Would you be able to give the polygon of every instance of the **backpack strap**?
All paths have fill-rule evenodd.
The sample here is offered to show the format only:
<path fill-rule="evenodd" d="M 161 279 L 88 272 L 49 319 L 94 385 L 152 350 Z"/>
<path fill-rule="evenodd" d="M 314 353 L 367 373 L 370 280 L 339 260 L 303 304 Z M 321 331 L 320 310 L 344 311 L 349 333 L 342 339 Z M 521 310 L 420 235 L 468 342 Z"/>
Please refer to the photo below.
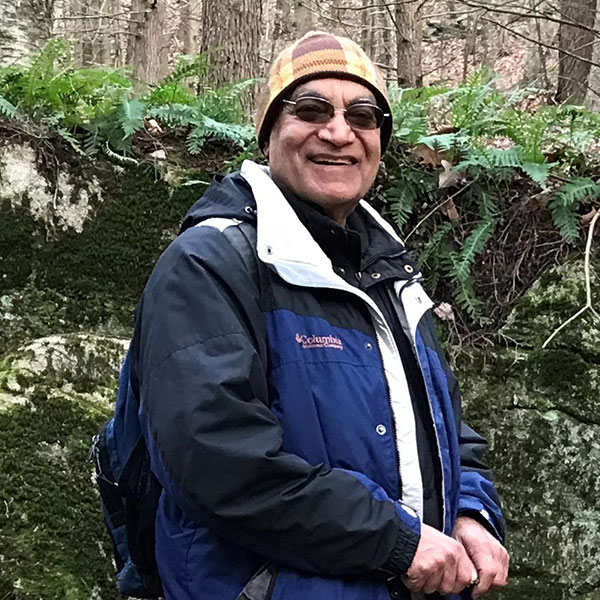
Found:
<path fill-rule="evenodd" d="M 257 233 L 255 224 L 236 219 L 222 218 L 210 218 L 197 224 L 196 227 L 203 226 L 213 227 L 219 229 L 225 236 L 241 257 L 243 262 L 250 277 L 256 284 L 258 289 L 261 305 L 267 279 L 265 270 L 267 267 L 259 260 L 256 248 Z"/>

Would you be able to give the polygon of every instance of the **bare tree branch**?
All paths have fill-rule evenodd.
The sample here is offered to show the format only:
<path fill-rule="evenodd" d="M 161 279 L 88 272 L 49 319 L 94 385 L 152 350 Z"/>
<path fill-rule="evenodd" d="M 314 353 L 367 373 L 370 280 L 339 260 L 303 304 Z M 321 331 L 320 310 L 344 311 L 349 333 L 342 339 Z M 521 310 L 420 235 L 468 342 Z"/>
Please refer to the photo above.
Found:
<path fill-rule="evenodd" d="M 359 6 L 361 7 L 338 5 L 332 5 L 333 9 L 354 11 L 357 12 L 367 10 L 371 8 L 379 8 L 382 6 L 379 4 L 370 4 L 372 5 Z M 385 2 L 386 9 L 388 7 L 393 7 L 398 5 L 411 4 L 421 1 L 422 0 L 401 0 L 394 2 Z"/>
<path fill-rule="evenodd" d="M 569 19 L 560 19 L 552 16 L 546 13 L 541 13 L 534 10 L 527 12 L 516 11 L 498 7 L 499 6 L 489 3 L 484 4 L 471 0 L 457 0 L 462 4 L 477 9 L 481 9 L 487 13 L 490 12 L 502 14 L 507 14 L 527 19 L 542 19 L 559 24 L 563 24 L 572 26 L 593 33 L 596 37 L 600 37 L 600 32 L 593 28 Z"/>
<path fill-rule="evenodd" d="M 567 51 L 557 46 L 542 42 L 518 32 L 511 28 L 487 17 L 482 17 L 482 20 L 488 22 L 497 26 L 520 38 L 524 39 L 534 44 L 538 44 L 549 49 L 558 51 L 558 52 L 594 66 L 600 67 L 600 63 L 590 60 Z"/>

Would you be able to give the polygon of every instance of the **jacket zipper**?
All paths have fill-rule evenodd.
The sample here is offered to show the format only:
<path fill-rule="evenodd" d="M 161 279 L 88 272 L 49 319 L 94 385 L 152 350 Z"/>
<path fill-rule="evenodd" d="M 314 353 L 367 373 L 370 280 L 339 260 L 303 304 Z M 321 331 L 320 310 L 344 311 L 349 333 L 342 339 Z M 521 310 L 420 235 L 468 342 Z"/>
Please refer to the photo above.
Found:
<path fill-rule="evenodd" d="M 439 439 L 431 401 L 430 393 L 424 377 L 422 363 L 416 348 L 416 340 L 413 336 L 409 327 L 405 327 L 405 322 L 399 312 L 397 304 L 392 296 L 392 304 L 401 325 L 405 329 L 418 365 L 423 381 L 425 391 L 432 425 L 436 441 L 437 455 L 440 472 L 442 507 L 442 531 L 445 531 L 446 525 L 446 508 L 445 485 L 445 481 L 443 469 L 443 464 Z M 405 284 L 397 294 L 399 302 L 402 304 L 401 293 L 406 286 Z M 395 289 L 392 293 L 396 294 Z"/>
<path fill-rule="evenodd" d="M 403 485 L 402 472 L 400 458 L 400 452 L 398 446 L 396 420 L 392 404 L 391 395 L 388 379 L 385 375 L 385 366 L 384 368 L 384 377 L 392 426 L 392 430 L 394 441 L 395 456 L 398 476 L 398 499 L 402 500 Z M 376 327 L 375 326 L 376 341 L 378 348 L 378 350 L 383 362 L 383 355 L 381 351 L 381 339 Z"/>

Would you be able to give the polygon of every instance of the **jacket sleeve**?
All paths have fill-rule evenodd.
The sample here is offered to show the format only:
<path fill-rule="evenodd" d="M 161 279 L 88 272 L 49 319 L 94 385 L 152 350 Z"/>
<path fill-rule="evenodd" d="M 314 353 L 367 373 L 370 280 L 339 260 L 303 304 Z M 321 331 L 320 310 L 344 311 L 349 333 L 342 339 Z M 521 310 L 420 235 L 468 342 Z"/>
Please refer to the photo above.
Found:
<path fill-rule="evenodd" d="M 312 466 L 298 456 L 282 451 L 282 428 L 268 406 L 266 339 L 256 284 L 250 280 L 240 256 L 220 231 L 206 226 L 185 231 L 160 257 L 139 305 L 132 352 L 132 367 L 141 404 L 140 419 L 150 454 L 153 469 L 167 493 L 171 495 L 190 520 L 209 525 L 222 536 L 281 564 L 326 575 L 356 575 L 387 567 L 403 573 L 409 567 L 420 537 L 420 521 L 410 508 L 390 499 L 380 487 L 360 474 L 318 464 Z"/>

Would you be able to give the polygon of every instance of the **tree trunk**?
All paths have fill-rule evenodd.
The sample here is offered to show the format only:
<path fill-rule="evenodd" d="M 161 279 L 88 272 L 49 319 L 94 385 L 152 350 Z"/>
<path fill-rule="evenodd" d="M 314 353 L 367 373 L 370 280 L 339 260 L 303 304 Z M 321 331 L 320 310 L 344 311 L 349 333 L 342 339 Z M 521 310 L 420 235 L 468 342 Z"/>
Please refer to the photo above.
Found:
<path fill-rule="evenodd" d="M 419 17 L 417 2 L 401 3 L 396 4 L 395 12 L 397 57 L 397 71 L 398 85 L 406 87 L 418 87 L 422 85 L 421 57 L 422 33 L 422 22 Z"/>
<path fill-rule="evenodd" d="M 175 0 L 174 4 L 176 9 L 177 16 L 179 23 L 177 32 L 178 48 L 182 53 L 188 55 L 195 52 L 197 42 L 196 38 L 197 32 L 196 21 L 194 11 L 190 0 Z"/>
<path fill-rule="evenodd" d="M 585 98 L 590 70 L 590 62 L 593 52 L 593 43 L 598 41 L 593 32 L 563 22 L 575 22 L 593 29 L 595 23 L 597 0 L 560 0 L 560 12 L 562 21 L 559 27 L 559 67 L 556 100 L 560 102 L 581 103 Z"/>
<path fill-rule="evenodd" d="M 592 64 L 590 71 L 588 81 L 588 89 L 586 97 L 586 105 L 591 110 L 600 111 L 600 67 Z M 596 43 L 592 54 L 592 61 L 600 64 L 600 44 Z M 595 29 L 596 31 L 600 31 L 600 12 L 597 12 L 596 16 Z"/>
<path fill-rule="evenodd" d="M 31 52 L 38 50 L 44 45 L 51 36 L 54 5 L 53 0 L 0 0 L 0 66 L 26 62 Z"/>
<path fill-rule="evenodd" d="M 132 34 L 128 51 L 128 61 L 134 68 L 135 75 L 141 80 L 154 85 L 167 74 L 169 66 L 168 62 L 170 46 L 170 36 L 167 30 L 169 19 L 168 8 L 166 0 L 132 0 L 132 9 L 130 34 Z"/>
<path fill-rule="evenodd" d="M 261 73 L 259 62 L 259 54 L 261 15 L 261 2 L 254 0 L 203 0 L 200 51 L 210 50 L 210 62 L 214 66 L 207 78 L 207 84 L 218 86 L 237 80 L 258 77 Z"/>
<path fill-rule="evenodd" d="M 316 28 L 315 14 L 307 8 L 302 0 L 294 0 L 294 13 L 296 28 L 296 37 L 300 37 L 309 31 L 310 31 Z M 326 30 L 329 27 L 325 27 Z"/>

